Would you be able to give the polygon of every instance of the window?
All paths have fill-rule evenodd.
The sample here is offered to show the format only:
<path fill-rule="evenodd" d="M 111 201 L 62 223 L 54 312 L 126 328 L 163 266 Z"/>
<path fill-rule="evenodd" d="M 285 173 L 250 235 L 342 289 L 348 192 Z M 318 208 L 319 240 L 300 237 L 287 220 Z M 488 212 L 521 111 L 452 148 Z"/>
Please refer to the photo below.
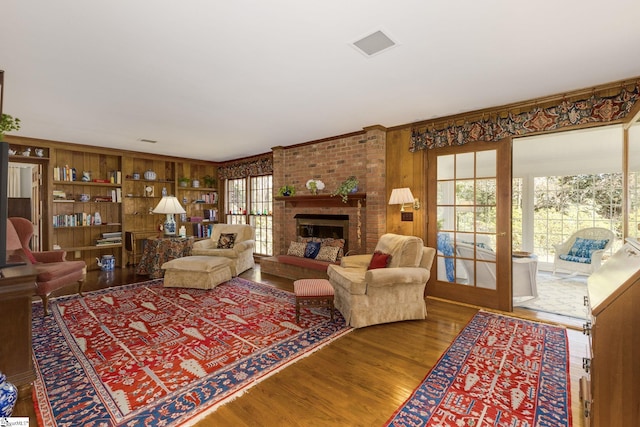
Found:
<path fill-rule="evenodd" d="M 272 214 L 273 202 L 272 198 L 273 194 L 272 175 L 234 179 L 226 180 L 226 216 L 228 224 L 249 224 L 254 227 L 256 234 L 256 242 L 255 253 L 261 255 L 273 255 L 273 229 Z"/>

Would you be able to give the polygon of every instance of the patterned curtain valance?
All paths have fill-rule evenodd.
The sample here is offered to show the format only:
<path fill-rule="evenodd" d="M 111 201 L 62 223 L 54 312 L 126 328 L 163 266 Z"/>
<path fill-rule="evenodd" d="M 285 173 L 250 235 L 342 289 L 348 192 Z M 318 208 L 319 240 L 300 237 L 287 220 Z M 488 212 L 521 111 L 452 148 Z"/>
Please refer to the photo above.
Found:
<path fill-rule="evenodd" d="M 546 108 L 534 108 L 533 110 L 517 114 L 508 113 L 507 117 L 500 117 L 484 119 L 459 125 L 453 125 L 440 129 L 412 129 L 410 152 L 428 149 L 465 144 L 473 141 L 481 141 L 494 142 L 508 137 L 524 135 L 530 133 L 556 130 L 567 127 L 591 123 L 602 123 L 622 119 L 626 117 L 640 96 L 640 85 L 636 84 L 634 88 L 630 90 L 623 88 L 618 95 L 607 97 L 601 97 L 594 95 L 586 99 L 571 102 L 566 100 L 557 105 Z"/>
<path fill-rule="evenodd" d="M 236 179 L 251 176 L 255 176 L 268 175 L 273 173 L 273 158 L 271 153 L 262 157 L 244 161 L 240 161 L 222 166 L 218 168 L 218 178 L 222 180 L 227 179 Z"/>

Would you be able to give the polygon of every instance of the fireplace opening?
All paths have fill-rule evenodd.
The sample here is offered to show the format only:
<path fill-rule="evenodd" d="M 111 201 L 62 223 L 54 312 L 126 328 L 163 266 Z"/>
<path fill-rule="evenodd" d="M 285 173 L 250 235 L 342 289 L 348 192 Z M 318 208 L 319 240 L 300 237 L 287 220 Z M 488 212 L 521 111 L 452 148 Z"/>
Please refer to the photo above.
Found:
<path fill-rule="evenodd" d="M 293 217 L 296 219 L 296 225 L 297 235 L 303 237 L 345 239 L 344 249 L 344 253 L 348 253 L 349 219 L 349 215 L 308 214 L 297 214 Z"/>

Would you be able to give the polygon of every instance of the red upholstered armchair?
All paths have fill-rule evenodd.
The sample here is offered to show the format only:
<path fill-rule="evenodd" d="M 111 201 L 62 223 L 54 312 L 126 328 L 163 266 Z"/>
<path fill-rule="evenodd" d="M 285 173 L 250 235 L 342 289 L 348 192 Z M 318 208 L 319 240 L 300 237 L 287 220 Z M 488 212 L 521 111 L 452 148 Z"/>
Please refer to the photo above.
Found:
<path fill-rule="evenodd" d="M 86 274 L 86 265 L 84 261 L 65 261 L 66 251 L 55 251 L 31 252 L 29 245 L 33 232 L 33 224 L 28 219 L 17 217 L 10 217 L 7 223 L 7 250 L 23 250 L 29 262 L 33 264 L 38 272 L 36 280 L 37 289 L 36 294 L 40 296 L 43 302 L 44 314 L 48 315 L 48 298 L 53 291 L 78 282 L 78 293 L 82 296 L 82 287 Z"/>

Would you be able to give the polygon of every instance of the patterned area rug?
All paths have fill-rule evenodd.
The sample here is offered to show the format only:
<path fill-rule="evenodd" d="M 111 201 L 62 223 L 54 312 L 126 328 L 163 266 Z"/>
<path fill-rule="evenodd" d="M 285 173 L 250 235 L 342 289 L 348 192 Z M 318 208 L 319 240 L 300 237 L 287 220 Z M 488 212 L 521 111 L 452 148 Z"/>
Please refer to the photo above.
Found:
<path fill-rule="evenodd" d="M 514 304 L 520 307 L 582 319 L 586 319 L 586 309 L 584 305 L 584 296 L 587 295 L 587 277 L 578 275 L 574 276 L 564 275 L 559 275 L 555 276 L 548 272 L 539 272 L 537 276 L 537 283 L 538 297 L 520 302 L 514 299 Z"/>
<path fill-rule="evenodd" d="M 461 332 L 413 394 L 394 414 L 387 424 L 391 426 L 505 426 L 527 426 L 570 427 L 571 423 L 569 360 L 566 329 L 480 311 Z"/>
<path fill-rule="evenodd" d="M 40 426 L 176 426 L 191 425 L 221 405 L 238 396 L 261 380 L 350 331 L 338 312 L 336 322 L 330 322 L 328 309 L 303 310 L 299 325 L 295 324 L 295 298 L 292 293 L 239 278 L 235 278 L 209 291 L 162 287 L 162 279 L 108 289 L 78 296 L 60 298 L 50 304 L 52 314 L 43 318 L 41 303 L 33 306 L 33 345 L 37 376 L 34 386 L 34 400 Z"/>

